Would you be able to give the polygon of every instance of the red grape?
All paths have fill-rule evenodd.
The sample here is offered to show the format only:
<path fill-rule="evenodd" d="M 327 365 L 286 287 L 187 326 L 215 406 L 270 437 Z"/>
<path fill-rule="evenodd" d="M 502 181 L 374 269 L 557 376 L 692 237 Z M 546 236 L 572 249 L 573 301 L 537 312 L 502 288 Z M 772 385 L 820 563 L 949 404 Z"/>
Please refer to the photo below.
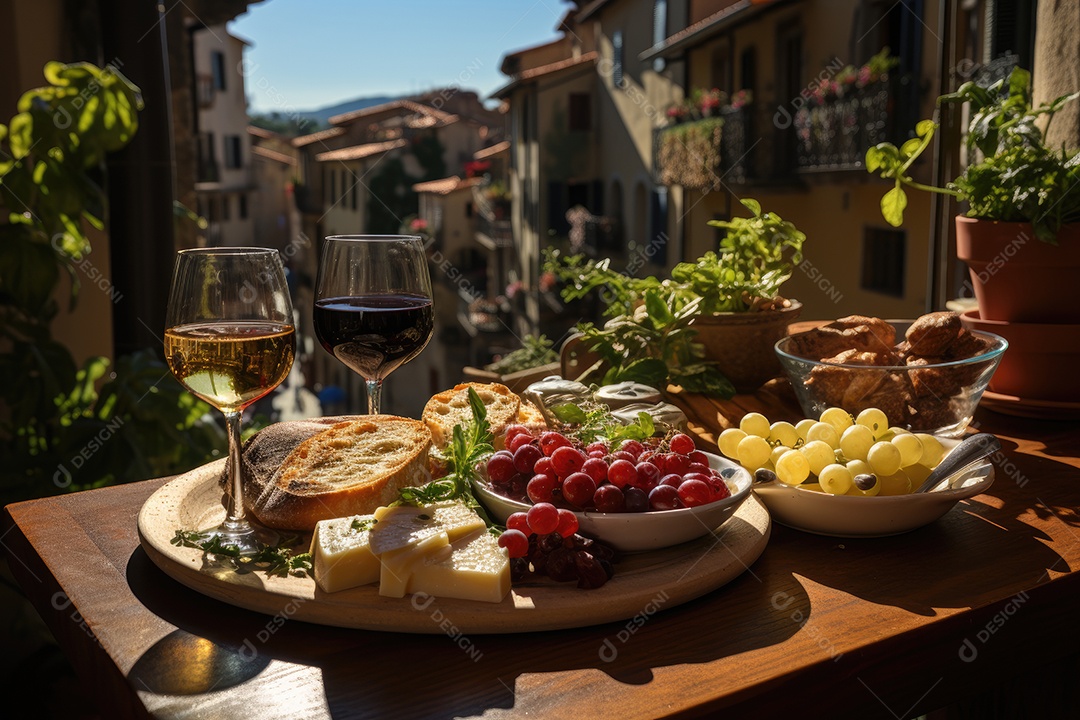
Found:
<path fill-rule="evenodd" d="M 542 433 L 539 440 L 541 450 L 545 456 L 551 457 L 556 449 L 563 447 L 570 447 L 573 443 L 560 433 L 552 431 Z"/>
<path fill-rule="evenodd" d="M 669 442 L 669 446 L 673 452 L 684 455 L 688 455 L 696 450 L 696 446 L 692 438 L 685 434 L 680 433 L 673 436 Z"/>
<path fill-rule="evenodd" d="M 580 451 L 572 447 L 567 446 L 556 448 L 550 456 L 554 470 L 560 478 L 565 479 L 570 475 L 581 470 L 586 458 Z"/>
<path fill-rule="evenodd" d="M 508 529 L 501 534 L 498 539 L 499 546 L 507 549 L 510 558 L 519 558 L 527 555 L 529 548 L 529 541 L 526 535 L 518 530 L 512 529 Z"/>
<path fill-rule="evenodd" d="M 651 510 L 670 510 L 678 508 L 680 504 L 678 492 L 675 486 L 665 484 L 661 484 L 654 488 L 648 495 Z"/>
<path fill-rule="evenodd" d="M 637 471 L 633 463 L 625 459 L 617 459 L 612 462 L 608 469 L 608 478 L 609 482 L 620 488 L 637 481 Z"/>
<path fill-rule="evenodd" d="M 506 447 L 510 452 L 515 453 L 522 447 L 531 444 L 534 440 L 531 436 L 524 434 L 518 434 L 506 443 Z"/>
<path fill-rule="evenodd" d="M 577 517 L 573 511 L 563 508 L 558 509 L 559 523 L 557 530 L 558 534 L 564 538 L 570 537 L 578 531 L 579 527 L 579 522 Z"/>
<path fill-rule="evenodd" d="M 597 488 L 596 483 L 588 474 L 581 472 L 574 472 L 563 480 L 562 487 L 563 497 L 570 503 L 578 507 L 584 507 L 592 500 Z"/>
<path fill-rule="evenodd" d="M 496 453 L 489 458 L 487 466 L 488 477 L 493 484 L 508 484 L 516 472 L 513 457 L 508 454 Z"/>
<path fill-rule="evenodd" d="M 689 472 L 700 473 L 705 475 L 709 474 L 710 469 L 707 464 L 701 464 L 696 462 L 692 462 L 689 468 Z"/>
<path fill-rule="evenodd" d="M 712 477 L 706 473 L 691 472 L 684 476 L 683 482 L 694 480 L 703 482 L 711 486 L 712 484 Z"/>
<path fill-rule="evenodd" d="M 533 437 L 532 432 L 526 426 L 519 424 L 510 424 L 507 428 L 504 435 L 504 443 L 508 446 L 515 437 L 520 434 L 528 435 L 531 439 Z"/>
<path fill-rule="evenodd" d="M 731 493 L 725 481 L 721 478 L 716 478 L 711 484 L 714 490 L 713 499 L 714 501 L 729 497 Z"/>
<path fill-rule="evenodd" d="M 665 469 L 667 473 L 675 473 L 683 475 L 689 472 L 691 463 L 687 456 L 672 453 L 666 458 L 666 465 Z"/>
<path fill-rule="evenodd" d="M 624 491 L 625 502 L 627 512 L 646 512 L 649 508 L 649 501 L 646 492 L 636 487 L 627 487 Z"/>
<path fill-rule="evenodd" d="M 653 450 L 646 450 L 640 454 L 638 458 L 638 462 L 652 462 L 657 465 L 657 457 L 658 453 Z"/>
<path fill-rule="evenodd" d="M 589 475 L 599 484 L 607 479 L 608 473 L 608 466 L 607 462 L 600 458 L 587 458 L 582 466 L 582 471 Z"/>
<path fill-rule="evenodd" d="M 559 519 L 557 508 L 552 504 L 545 502 L 534 504 L 527 512 L 527 518 L 529 526 L 533 533 L 540 535 L 545 535 L 555 531 L 558 527 Z"/>
<path fill-rule="evenodd" d="M 518 472 L 529 474 L 533 472 L 535 463 L 543 456 L 540 449 L 534 445 L 527 444 L 515 450 L 513 463 Z"/>
<path fill-rule="evenodd" d="M 557 479 L 552 476 L 540 474 L 534 476 L 528 483 L 526 487 L 526 491 L 529 498 L 533 503 L 548 502 L 552 501 L 552 494 L 559 485 Z"/>
<path fill-rule="evenodd" d="M 686 507 L 694 507 L 707 504 L 712 501 L 713 491 L 711 487 L 708 483 L 698 479 L 688 479 L 679 487 L 677 491 L 679 498 Z"/>
<path fill-rule="evenodd" d="M 526 512 L 514 512 L 507 518 L 506 523 L 507 529 L 512 529 L 520 531 L 527 536 L 532 532 L 529 526 Z"/>
<path fill-rule="evenodd" d="M 643 453 L 645 449 L 642 443 L 636 440 L 625 440 L 620 447 L 621 451 L 629 452 L 636 459 Z"/>
<path fill-rule="evenodd" d="M 631 453 L 624 451 L 617 451 L 612 454 L 613 459 L 618 460 L 624 460 L 632 464 L 636 464 L 637 460 L 637 457 Z"/>
<path fill-rule="evenodd" d="M 588 458 L 592 458 L 605 459 L 607 454 L 608 453 L 598 450 L 594 450 L 586 453 Z"/>
<path fill-rule="evenodd" d="M 636 487 L 639 487 L 647 492 L 658 484 L 661 474 L 659 468 L 651 462 L 639 462 L 635 468 L 637 475 L 637 481 L 631 484 Z"/>
<path fill-rule="evenodd" d="M 683 482 L 683 476 L 675 473 L 670 473 L 663 476 L 660 482 L 660 485 L 668 486 L 676 488 Z"/>
<path fill-rule="evenodd" d="M 536 461 L 532 470 L 537 474 L 555 475 L 554 469 L 551 462 L 550 458 L 545 456 Z"/>
<path fill-rule="evenodd" d="M 709 461 L 707 455 L 703 452 L 699 450 L 696 450 L 688 454 L 688 455 L 692 463 L 698 463 L 708 467 L 709 465 Z"/>
<path fill-rule="evenodd" d="M 607 443 L 602 441 L 595 441 L 588 444 L 585 448 L 586 453 L 590 453 L 598 451 L 602 452 L 605 456 L 609 451 L 609 447 Z"/>
<path fill-rule="evenodd" d="M 611 484 L 605 484 L 596 489 L 593 499 L 597 509 L 602 512 L 623 512 L 625 509 L 625 499 L 623 491 L 619 488 Z"/>

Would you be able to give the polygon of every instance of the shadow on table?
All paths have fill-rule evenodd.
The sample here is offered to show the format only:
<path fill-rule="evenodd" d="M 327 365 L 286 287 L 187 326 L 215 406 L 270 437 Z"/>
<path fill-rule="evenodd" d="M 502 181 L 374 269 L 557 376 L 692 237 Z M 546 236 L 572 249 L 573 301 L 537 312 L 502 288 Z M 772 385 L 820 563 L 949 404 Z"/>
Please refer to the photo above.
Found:
<path fill-rule="evenodd" d="M 629 621 L 569 630 L 501 635 L 467 635 L 450 626 L 446 634 L 416 635 L 333 628 L 258 614 L 222 603 L 188 589 L 163 574 L 139 548 L 129 558 L 127 578 L 132 591 L 147 609 L 178 628 L 150 648 L 128 673 L 132 684 L 155 692 L 174 693 L 203 691 L 183 678 L 195 665 L 203 675 L 203 687 L 235 686 L 258 676 L 274 660 L 321 668 L 326 701 L 332 716 L 384 717 L 407 708 L 410 716 L 437 717 L 482 714 L 486 709 L 515 707 L 515 692 L 553 682 L 559 672 L 593 668 L 628 686 L 653 683 L 653 668 L 705 663 L 783 642 L 797 632 L 811 614 L 809 598 L 793 575 L 773 573 L 766 579 L 749 570 L 721 589 L 669 610 L 659 600 Z M 740 623 L 726 621 L 733 612 L 739 615 Z M 555 691 L 544 688 L 539 695 Z"/>

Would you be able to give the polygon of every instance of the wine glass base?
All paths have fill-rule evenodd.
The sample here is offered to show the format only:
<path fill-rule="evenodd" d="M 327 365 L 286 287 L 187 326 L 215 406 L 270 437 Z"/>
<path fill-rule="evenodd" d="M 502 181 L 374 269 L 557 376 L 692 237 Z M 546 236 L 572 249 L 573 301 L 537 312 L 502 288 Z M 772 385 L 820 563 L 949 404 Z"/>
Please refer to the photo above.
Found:
<path fill-rule="evenodd" d="M 241 556 L 254 555 L 267 546 L 272 547 L 277 546 L 281 541 L 281 535 L 273 530 L 244 521 L 238 522 L 225 520 L 220 526 L 203 532 L 207 540 L 220 537 L 220 544 L 238 547 Z"/>

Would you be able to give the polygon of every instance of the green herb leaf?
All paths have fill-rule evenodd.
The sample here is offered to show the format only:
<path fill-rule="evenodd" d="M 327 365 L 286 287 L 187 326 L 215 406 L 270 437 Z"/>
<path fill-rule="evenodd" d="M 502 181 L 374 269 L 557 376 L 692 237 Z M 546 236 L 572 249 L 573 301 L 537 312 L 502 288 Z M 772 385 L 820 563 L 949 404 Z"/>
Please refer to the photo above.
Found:
<path fill-rule="evenodd" d="M 906 195 L 898 180 L 896 186 L 885 194 L 881 200 L 881 209 L 884 219 L 891 225 L 895 227 L 902 225 L 903 221 L 903 213 L 907 203 Z"/>
<path fill-rule="evenodd" d="M 551 408 L 551 412 L 562 422 L 573 424 L 584 424 L 587 420 L 587 416 L 584 410 L 574 403 L 564 403 Z"/>

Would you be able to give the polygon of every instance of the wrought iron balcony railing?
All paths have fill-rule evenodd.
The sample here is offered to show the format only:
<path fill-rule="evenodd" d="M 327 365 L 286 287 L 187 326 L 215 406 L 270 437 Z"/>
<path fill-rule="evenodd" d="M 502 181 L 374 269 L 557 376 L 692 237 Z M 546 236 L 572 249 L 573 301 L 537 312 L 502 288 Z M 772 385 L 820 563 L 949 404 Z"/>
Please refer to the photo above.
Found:
<path fill-rule="evenodd" d="M 853 87 L 841 95 L 814 101 L 797 111 L 794 121 L 797 137 L 797 157 L 799 170 L 805 172 L 858 170 L 863 168 L 866 150 L 880 142 L 897 140 L 897 133 L 910 127 L 909 117 L 917 104 L 914 97 L 907 97 L 910 84 L 907 78 L 891 77 L 886 81 L 877 82 L 862 88 Z"/>
<path fill-rule="evenodd" d="M 718 115 L 654 130 L 654 175 L 657 182 L 667 185 L 677 185 L 698 190 L 717 190 L 725 184 L 744 184 L 753 180 L 755 175 L 752 136 L 752 112 L 750 106 L 722 109 Z"/>

